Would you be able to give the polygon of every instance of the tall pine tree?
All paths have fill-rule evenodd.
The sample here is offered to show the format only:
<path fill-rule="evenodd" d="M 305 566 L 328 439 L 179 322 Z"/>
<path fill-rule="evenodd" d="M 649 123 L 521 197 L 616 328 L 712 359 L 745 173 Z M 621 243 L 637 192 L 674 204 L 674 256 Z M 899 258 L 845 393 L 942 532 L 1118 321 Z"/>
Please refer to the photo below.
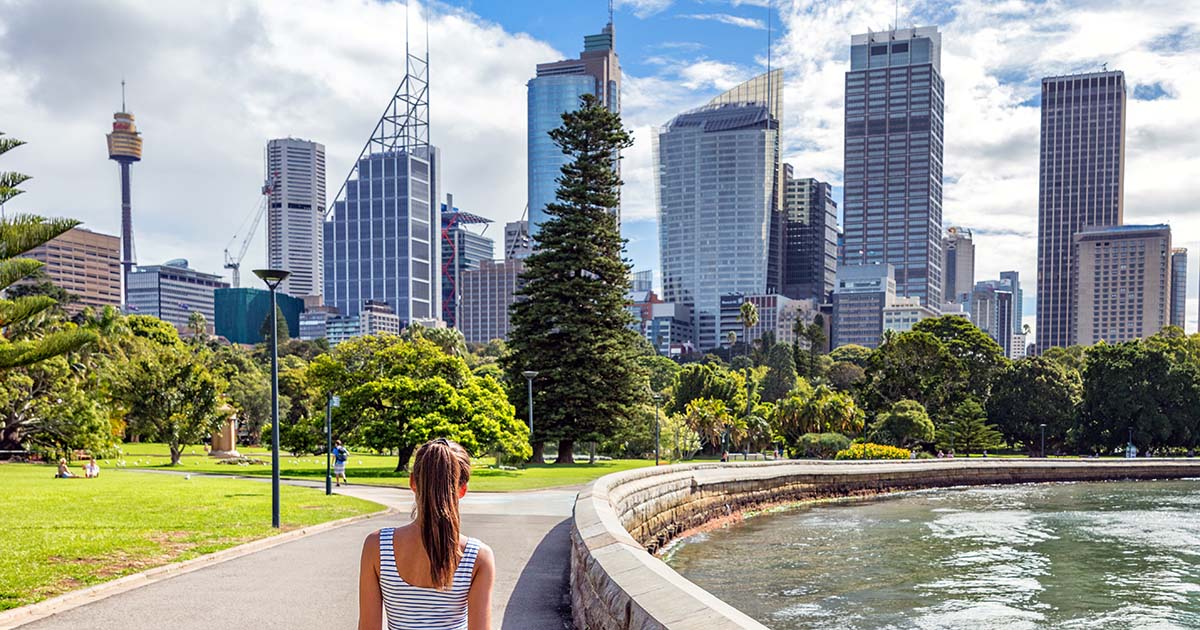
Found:
<path fill-rule="evenodd" d="M 527 417 L 525 370 L 538 371 L 534 384 L 534 461 L 540 461 L 544 441 L 559 441 L 557 463 L 573 463 L 574 442 L 598 440 L 613 433 L 620 424 L 631 421 L 637 405 L 647 397 L 646 381 L 637 363 L 637 333 L 629 327 L 633 320 L 626 310 L 630 266 L 622 257 L 623 243 L 616 218 L 621 181 L 616 167 L 620 152 L 633 144 L 617 113 L 609 111 L 594 95 L 583 95 L 580 109 L 562 115 L 563 124 L 549 135 L 571 160 L 562 168 L 556 202 L 545 207 L 549 219 L 540 225 L 535 252 L 526 259 L 525 284 L 511 310 L 512 328 L 507 342 L 512 352 L 504 361 L 512 400 L 521 418 Z"/>

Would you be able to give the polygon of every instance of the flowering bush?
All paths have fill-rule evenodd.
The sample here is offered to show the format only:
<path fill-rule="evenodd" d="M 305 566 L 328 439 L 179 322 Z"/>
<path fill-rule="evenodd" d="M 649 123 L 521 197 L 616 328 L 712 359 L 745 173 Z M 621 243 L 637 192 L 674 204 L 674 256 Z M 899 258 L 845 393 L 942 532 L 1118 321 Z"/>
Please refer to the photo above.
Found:
<path fill-rule="evenodd" d="M 836 460 L 859 460 L 910 459 L 910 451 L 907 449 L 871 443 L 858 443 L 838 452 L 835 457 Z"/>

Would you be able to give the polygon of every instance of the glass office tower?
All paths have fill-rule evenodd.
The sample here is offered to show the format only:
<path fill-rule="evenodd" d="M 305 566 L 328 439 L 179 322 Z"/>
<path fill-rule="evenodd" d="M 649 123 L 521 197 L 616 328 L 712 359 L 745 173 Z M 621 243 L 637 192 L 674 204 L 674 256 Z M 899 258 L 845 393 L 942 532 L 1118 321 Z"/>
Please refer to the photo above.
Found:
<path fill-rule="evenodd" d="M 934 26 L 853 35 L 851 45 L 851 70 L 846 74 L 844 199 L 844 265 L 891 264 L 895 269 L 896 295 L 919 298 L 923 304 L 936 308 L 942 304 L 942 257 L 941 253 L 944 84 L 940 72 L 940 34 Z"/>
<path fill-rule="evenodd" d="M 544 206 L 556 200 L 557 179 L 568 159 L 550 137 L 548 132 L 562 125 L 562 114 L 579 108 L 581 95 L 594 94 L 612 111 L 620 111 L 620 93 L 621 71 L 616 52 L 613 26 L 610 22 L 599 34 L 586 36 L 584 49 L 579 58 L 537 65 L 536 77 L 528 81 L 528 155 L 528 216 L 530 235 L 536 238 L 539 226 L 547 219 Z"/>

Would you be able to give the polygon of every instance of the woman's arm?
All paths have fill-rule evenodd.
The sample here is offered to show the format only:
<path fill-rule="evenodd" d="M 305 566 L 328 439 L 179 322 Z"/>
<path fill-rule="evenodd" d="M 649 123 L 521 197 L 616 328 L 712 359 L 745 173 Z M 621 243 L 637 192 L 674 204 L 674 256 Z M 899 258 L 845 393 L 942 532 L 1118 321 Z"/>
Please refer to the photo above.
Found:
<path fill-rule="evenodd" d="M 486 545 L 480 542 L 471 587 L 468 594 L 468 630 L 491 630 L 491 599 L 494 577 L 495 565 L 493 551 Z"/>
<path fill-rule="evenodd" d="M 382 630 L 383 626 L 382 613 L 382 596 L 379 579 L 379 533 L 375 532 L 367 536 L 363 546 L 360 565 L 359 594 L 359 617 L 358 630 Z"/>

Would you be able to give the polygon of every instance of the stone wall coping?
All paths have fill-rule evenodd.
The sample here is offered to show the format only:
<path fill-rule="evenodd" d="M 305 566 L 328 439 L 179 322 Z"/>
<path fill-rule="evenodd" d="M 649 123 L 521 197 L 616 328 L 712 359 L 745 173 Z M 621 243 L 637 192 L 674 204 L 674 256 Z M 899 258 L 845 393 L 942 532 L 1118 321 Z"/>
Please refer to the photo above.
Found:
<path fill-rule="evenodd" d="M 1110 459 L 952 458 L 936 460 L 845 461 L 792 460 L 718 463 L 710 462 L 640 468 L 606 475 L 586 486 L 577 496 L 573 514 L 571 582 L 576 625 L 591 630 L 610 627 L 619 630 L 669 628 L 683 630 L 758 630 L 766 627 L 678 574 L 650 552 L 626 528 L 632 521 L 642 525 L 666 512 L 673 512 L 679 496 L 715 492 L 717 497 L 734 497 L 754 491 L 758 497 L 774 488 L 836 486 L 887 489 L 1041 481 L 1075 481 L 1132 478 L 1200 478 L 1200 459 L 1151 458 L 1122 460 Z M 613 623 L 581 622 L 578 581 L 586 580 L 605 593 L 603 607 L 609 610 Z"/>

